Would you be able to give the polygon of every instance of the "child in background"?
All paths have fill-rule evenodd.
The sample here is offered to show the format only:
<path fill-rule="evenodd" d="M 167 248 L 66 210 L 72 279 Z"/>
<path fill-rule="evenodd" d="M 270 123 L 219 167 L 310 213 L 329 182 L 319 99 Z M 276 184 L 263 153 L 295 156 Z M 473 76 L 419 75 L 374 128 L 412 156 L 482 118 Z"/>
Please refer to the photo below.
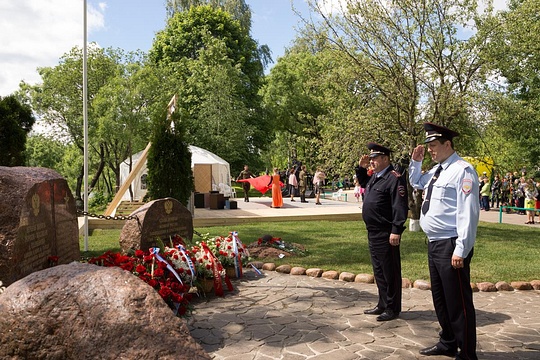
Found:
<path fill-rule="evenodd" d="M 524 224 L 535 224 L 534 218 L 535 214 L 535 206 L 536 198 L 538 195 L 538 191 L 532 179 L 527 179 L 524 188 L 525 201 L 524 202 L 524 208 L 527 208 L 526 213 L 529 220 Z"/>
<path fill-rule="evenodd" d="M 356 202 L 359 202 L 361 197 L 362 189 L 359 184 L 358 181 L 355 180 L 355 186 L 353 192 L 354 196 L 356 200 Z"/>

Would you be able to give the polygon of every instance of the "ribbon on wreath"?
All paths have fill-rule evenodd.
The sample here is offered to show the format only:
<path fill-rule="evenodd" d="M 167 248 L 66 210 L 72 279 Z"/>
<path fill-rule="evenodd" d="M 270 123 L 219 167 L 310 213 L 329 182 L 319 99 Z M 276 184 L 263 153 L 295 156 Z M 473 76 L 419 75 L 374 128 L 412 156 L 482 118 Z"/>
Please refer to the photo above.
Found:
<path fill-rule="evenodd" d="M 183 285 L 183 283 L 180 277 L 171 264 L 161 257 L 159 254 L 160 249 L 156 247 L 154 248 L 150 248 L 150 252 L 153 256 L 154 254 L 154 258 L 163 263 L 166 264 L 167 269 L 171 271 L 181 284 Z"/>
<path fill-rule="evenodd" d="M 238 278 L 242 277 L 243 273 L 242 260 L 242 253 L 240 249 L 247 252 L 247 250 L 242 243 L 238 236 L 238 231 L 234 231 L 230 233 L 232 235 L 233 243 L 233 252 L 235 256 L 234 259 L 235 272 L 237 277 Z"/>
<path fill-rule="evenodd" d="M 212 252 L 209 248 L 206 243 L 202 242 L 201 245 L 205 254 L 210 259 L 212 269 L 214 285 L 214 291 L 217 296 L 223 296 L 224 294 L 222 283 L 221 273 L 224 273 L 224 280 L 226 284 L 229 292 L 234 290 L 233 286 L 229 278 L 224 271 L 224 269 L 221 263 Z"/>
<path fill-rule="evenodd" d="M 191 275 L 191 279 L 193 280 L 196 276 L 196 270 L 194 265 L 191 259 L 186 252 L 186 251 L 185 247 L 181 244 L 180 243 L 177 247 L 179 251 L 183 258 L 185 258 L 185 262 L 186 262 L 189 268 Z"/>

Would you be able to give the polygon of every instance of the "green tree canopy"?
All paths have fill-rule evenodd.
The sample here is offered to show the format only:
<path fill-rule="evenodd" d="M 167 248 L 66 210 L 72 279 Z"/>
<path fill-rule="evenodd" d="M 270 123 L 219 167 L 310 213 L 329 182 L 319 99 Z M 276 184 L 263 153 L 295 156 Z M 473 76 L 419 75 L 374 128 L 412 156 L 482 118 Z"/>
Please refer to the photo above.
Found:
<path fill-rule="evenodd" d="M 62 166 L 62 159 L 66 151 L 66 145 L 59 141 L 41 134 L 36 134 L 29 137 L 27 143 L 27 151 L 26 149 L 27 166 L 34 167 L 44 167 L 53 169 L 62 174 L 64 173 Z"/>
<path fill-rule="evenodd" d="M 29 106 L 20 102 L 13 94 L 4 98 L 0 97 L 0 165 L 5 166 L 25 166 L 25 152 L 27 136 L 33 126 L 35 119 Z"/>
<path fill-rule="evenodd" d="M 61 58 L 59 64 L 54 67 L 46 67 L 37 69 L 42 79 L 42 83 L 34 86 L 23 85 L 23 90 L 30 99 L 34 110 L 46 124 L 50 125 L 51 135 L 68 143 L 74 144 L 79 150 L 81 159 L 84 151 L 82 79 L 83 58 L 82 49 L 75 47 Z M 88 117 L 89 139 L 91 149 L 98 154 L 97 163 L 93 161 L 91 165 L 93 177 L 90 183 L 90 189 L 94 187 L 98 180 L 103 169 L 104 160 L 104 151 L 103 146 L 96 135 L 97 123 L 92 104 L 99 90 L 119 73 L 119 60 L 118 53 L 111 49 L 106 50 L 90 45 L 88 52 Z M 83 169 L 81 165 L 74 193 L 77 199 L 81 199 L 83 179 Z"/>
<path fill-rule="evenodd" d="M 493 22 L 498 30 L 489 48 L 487 66 L 492 72 L 492 79 L 485 100 L 485 112 L 487 116 L 487 129 L 484 135 L 485 140 L 491 150 L 486 156 L 492 157 L 497 167 L 501 172 L 518 170 L 522 168 L 535 169 L 540 162 L 540 24 L 538 17 L 540 10 L 540 0 L 535 0 L 509 1 L 509 10 L 501 12 Z"/>
<path fill-rule="evenodd" d="M 312 32 L 328 34 L 328 41 L 349 60 L 359 84 L 369 87 L 377 95 L 379 111 L 371 117 L 377 124 L 382 139 L 408 154 L 420 139 L 423 132 L 422 123 L 428 121 L 456 128 L 465 135 L 457 141 L 473 142 L 474 122 L 471 116 L 471 99 L 483 78 L 480 70 L 483 62 L 482 52 L 488 39 L 486 31 L 466 39 L 462 37 L 463 32 L 472 28 L 473 34 L 484 15 L 479 12 L 475 1 L 448 0 L 442 1 L 431 0 L 420 2 L 413 0 L 383 2 L 378 0 L 357 1 L 345 0 L 330 12 L 320 6 L 319 2 L 310 0 L 310 6 L 323 20 L 319 23 L 307 22 L 307 28 Z"/>
<path fill-rule="evenodd" d="M 244 28 L 226 12 L 209 6 L 190 7 L 189 11 L 176 13 L 169 20 L 165 29 L 158 33 L 149 55 L 150 62 L 157 68 L 169 70 L 169 94 L 178 94 L 179 100 L 178 105 L 185 115 L 186 141 L 194 145 L 209 149 L 228 161 L 234 169 L 240 169 L 243 164 L 256 162 L 261 148 L 267 145 L 271 136 L 271 130 L 261 109 L 259 91 L 263 78 L 263 67 L 256 42 L 249 36 L 249 32 Z"/>
<path fill-rule="evenodd" d="M 177 109 L 169 119 L 166 115 L 166 112 L 162 112 L 161 116 L 157 116 L 154 120 L 152 140 L 152 145 L 149 150 L 147 163 L 148 171 L 148 197 L 151 199 L 158 199 L 167 197 L 171 197 L 186 205 L 194 188 L 193 175 L 191 167 L 191 154 L 187 145 L 184 140 L 185 128 L 182 120 L 182 116 Z"/>
<path fill-rule="evenodd" d="M 244 0 L 167 0 L 166 5 L 168 17 L 173 17 L 175 13 L 187 11 L 192 7 L 204 5 L 209 5 L 215 8 L 218 8 L 231 14 L 235 20 L 238 20 L 243 28 L 249 32 L 251 28 L 251 12 L 249 7 Z"/>

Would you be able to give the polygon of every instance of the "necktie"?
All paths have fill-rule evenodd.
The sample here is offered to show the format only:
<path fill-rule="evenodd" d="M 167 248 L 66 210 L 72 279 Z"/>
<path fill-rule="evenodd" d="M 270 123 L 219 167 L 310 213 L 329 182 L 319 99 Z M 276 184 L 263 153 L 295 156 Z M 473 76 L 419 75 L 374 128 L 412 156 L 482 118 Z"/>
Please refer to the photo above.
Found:
<path fill-rule="evenodd" d="M 439 166 L 433 176 L 428 186 L 427 193 L 425 197 L 424 201 L 422 205 L 422 213 L 424 216 L 427 212 L 429 208 L 433 185 L 438 178 L 440 173 L 442 170 L 442 165 L 439 165 Z"/>

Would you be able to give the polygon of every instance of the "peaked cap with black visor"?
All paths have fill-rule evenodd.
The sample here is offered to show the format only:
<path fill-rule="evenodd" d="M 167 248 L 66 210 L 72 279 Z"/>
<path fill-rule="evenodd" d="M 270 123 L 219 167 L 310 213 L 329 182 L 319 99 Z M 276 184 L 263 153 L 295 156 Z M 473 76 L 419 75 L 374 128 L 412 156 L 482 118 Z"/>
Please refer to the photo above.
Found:
<path fill-rule="evenodd" d="M 379 144 L 372 142 L 371 142 L 367 144 L 367 146 L 370 151 L 369 158 L 373 158 L 380 155 L 385 155 L 390 157 L 391 150 Z"/>
<path fill-rule="evenodd" d="M 426 132 L 425 136 L 426 136 L 424 143 L 428 143 L 438 139 L 443 139 L 452 141 L 453 138 L 459 136 L 459 133 L 443 126 L 434 124 L 429 122 L 424 123 L 424 128 Z"/>

